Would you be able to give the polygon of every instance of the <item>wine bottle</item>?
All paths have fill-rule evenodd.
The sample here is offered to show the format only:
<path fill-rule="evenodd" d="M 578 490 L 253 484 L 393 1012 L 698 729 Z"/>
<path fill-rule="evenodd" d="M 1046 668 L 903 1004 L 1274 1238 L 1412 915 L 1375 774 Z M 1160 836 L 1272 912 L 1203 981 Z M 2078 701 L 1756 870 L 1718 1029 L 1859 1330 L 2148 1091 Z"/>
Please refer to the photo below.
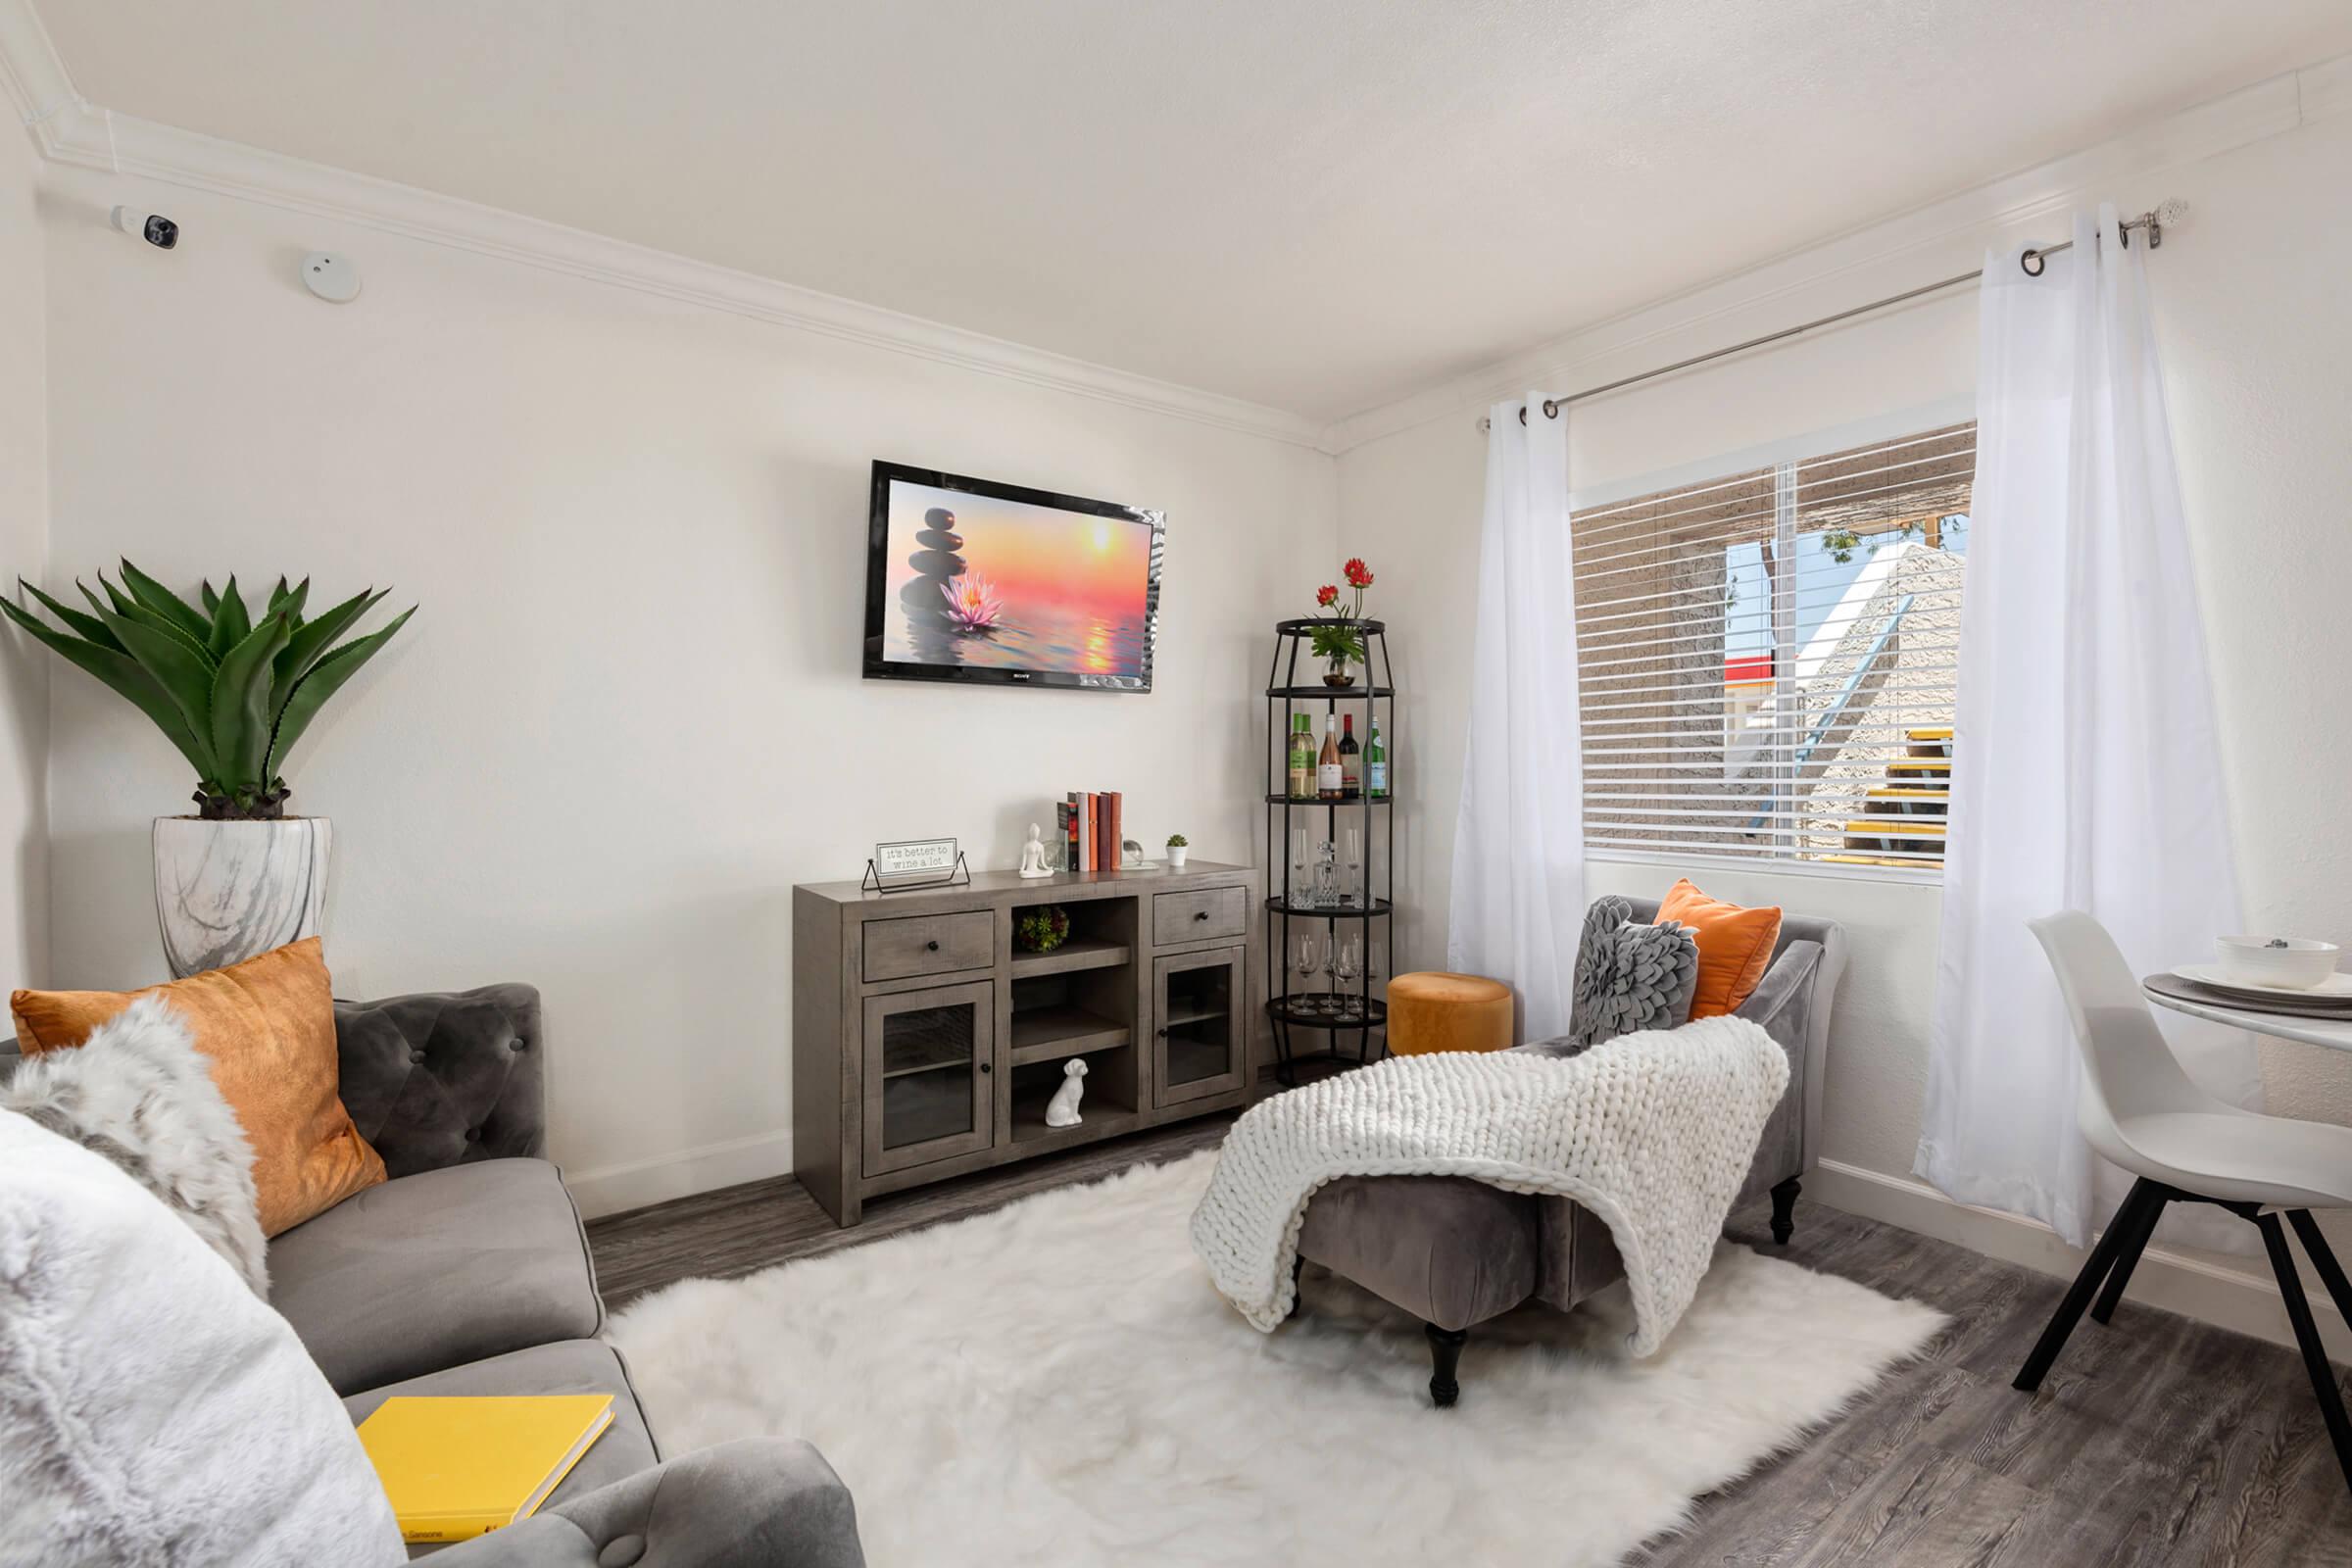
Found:
<path fill-rule="evenodd" d="M 1339 750 L 1342 768 L 1342 794 L 1344 799 L 1354 800 L 1361 797 L 1361 750 L 1352 733 L 1352 715 L 1345 715 L 1342 720 L 1343 733 L 1339 745 Z"/>
<path fill-rule="evenodd" d="M 1326 801 L 1336 801 L 1344 798 L 1344 771 L 1338 740 L 1338 719 L 1336 714 L 1328 714 L 1324 738 L 1317 765 L 1316 790 L 1317 798 Z"/>
<path fill-rule="evenodd" d="M 1289 743 L 1287 792 L 1292 799 L 1313 799 L 1316 793 L 1315 753 L 1311 735 L 1309 714 L 1295 715 Z"/>
<path fill-rule="evenodd" d="M 1363 756 L 1364 791 L 1368 798 L 1385 799 L 1389 794 L 1389 771 L 1387 752 L 1378 729 L 1376 719 L 1368 720 L 1368 734 Z"/>

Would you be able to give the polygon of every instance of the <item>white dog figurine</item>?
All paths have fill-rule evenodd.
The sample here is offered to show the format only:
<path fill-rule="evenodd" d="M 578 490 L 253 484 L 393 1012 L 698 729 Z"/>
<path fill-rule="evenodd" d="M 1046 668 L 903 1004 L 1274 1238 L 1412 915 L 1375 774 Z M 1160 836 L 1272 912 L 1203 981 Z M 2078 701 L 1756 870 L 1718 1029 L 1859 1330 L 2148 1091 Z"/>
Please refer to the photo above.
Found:
<path fill-rule="evenodd" d="M 1079 1108 L 1083 1093 L 1083 1080 L 1088 1070 L 1084 1058 L 1073 1058 L 1064 1065 L 1065 1081 L 1052 1098 L 1047 1108 L 1045 1119 L 1048 1126 L 1056 1128 L 1078 1125 L 1082 1119 Z"/>

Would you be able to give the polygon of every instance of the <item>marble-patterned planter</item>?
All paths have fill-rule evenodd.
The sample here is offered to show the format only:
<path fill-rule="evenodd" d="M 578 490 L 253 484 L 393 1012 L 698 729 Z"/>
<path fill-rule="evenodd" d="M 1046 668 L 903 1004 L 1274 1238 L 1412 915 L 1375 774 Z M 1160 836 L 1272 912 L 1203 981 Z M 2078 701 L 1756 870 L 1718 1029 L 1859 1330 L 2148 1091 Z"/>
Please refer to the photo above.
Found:
<path fill-rule="evenodd" d="M 332 824 L 325 818 L 289 818 L 272 821 L 212 821 L 178 815 L 154 821 L 153 850 L 158 918 L 164 950 L 174 978 L 229 964 L 318 933 L 325 893 Z"/>

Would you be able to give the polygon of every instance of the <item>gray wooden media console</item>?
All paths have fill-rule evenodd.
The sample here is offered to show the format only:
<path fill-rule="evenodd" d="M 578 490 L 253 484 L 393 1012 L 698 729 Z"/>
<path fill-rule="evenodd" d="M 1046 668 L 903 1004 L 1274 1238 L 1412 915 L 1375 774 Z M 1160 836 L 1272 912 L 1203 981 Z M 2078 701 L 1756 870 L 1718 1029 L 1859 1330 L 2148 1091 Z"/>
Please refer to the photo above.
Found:
<path fill-rule="evenodd" d="M 1182 870 L 1102 871 L 1025 880 L 1010 872 L 975 873 L 968 885 L 880 895 L 848 880 L 794 888 L 794 1152 L 796 1176 L 841 1225 L 857 1224 L 865 1199 L 1247 1102 L 1264 1063 L 1259 873 L 1251 867 L 1196 861 Z M 1013 934 L 1022 914 L 1052 905 L 1069 913 L 1069 938 L 1053 953 L 1020 953 Z M 1045 1109 L 1073 1056 L 1087 1061 L 1080 1125 L 1048 1127 Z"/>

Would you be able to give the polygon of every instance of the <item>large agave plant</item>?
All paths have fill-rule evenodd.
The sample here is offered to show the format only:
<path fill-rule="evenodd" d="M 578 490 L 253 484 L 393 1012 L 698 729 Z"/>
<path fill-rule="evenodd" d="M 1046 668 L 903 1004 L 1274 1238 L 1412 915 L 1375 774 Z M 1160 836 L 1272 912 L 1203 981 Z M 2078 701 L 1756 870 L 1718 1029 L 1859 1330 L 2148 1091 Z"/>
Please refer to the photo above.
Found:
<path fill-rule="evenodd" d="M 279 774 L 284 759 L 331 696 L 402 627 L 415 606 L 370 635 L 337 643 L 387 592 L 365 591 L 306 621 L 303 614 L 310 580 L 290 587 L 282 576 L 256 618 L 231 577 L 220 593 L 205 581 L 199 610 L 124 560 L 121 587 L 98 574 L 103 598 L 75 580 L 93 613 L 73 609 L 20 578 L 20 586 L 69 629 L 61 631 L 4 597 L 0 609 L 30 634 L 138 707 L 197 769 L 196 799 L 206 819 L 275 819 L 290 791 Z"/>

